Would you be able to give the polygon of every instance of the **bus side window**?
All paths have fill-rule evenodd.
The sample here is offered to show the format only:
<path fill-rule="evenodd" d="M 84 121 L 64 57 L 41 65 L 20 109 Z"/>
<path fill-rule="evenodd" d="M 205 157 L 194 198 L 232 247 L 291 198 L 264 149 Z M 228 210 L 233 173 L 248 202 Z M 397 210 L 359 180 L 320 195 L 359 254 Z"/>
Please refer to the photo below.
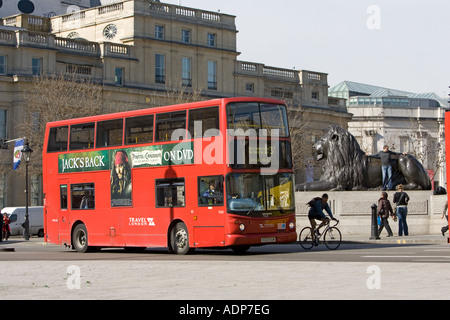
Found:
<path fill-rule="evenodd" d="M 156 180 L 156 207 L 160 208 L 169 207 L 185 207 L 185 179 L 165 179 L 163 180 Z"/>
<path fill-rule="evenodd" d="M 62 127 L 50 128 L 49 139 L 48 141 L 47 152 L 54 152 L 67 151 L 68 139 L 68 126 L 66 126 Z"/>
<path fill-rule="evenodd" d="M 127 118 L 125 127 L 126 129 L 126 136 L 125 140 L 127 145 L 137 144 L 152 143 L 153 141 L 154 118 L 153 114 L 148 116 L 144 116 L 131 118 Z"/>
<path fill-rule="evenodd" d="M 83 210 L 91 209 L 95 209 L 95 186 L 92 182 L 88 184 L 80 184 L 71 186 L 71 208 L 74 210 L 80 209 Z"/>
<path fill-rule="evenodd" d="M 189 132 L 192 138 L 204 138 L 216 136 L 220 136 L 219 125 L 219 107 L 212 107 L 210 108 L 205 108 L 193 110 L 189 111 Z"/>
<path fill-rule="evenodd" d="M 199 206 L 215 206 L 219 205 L 219 206 L 223 205 L 223 194 L 224 196 L 223 189 L 223 176 L 214 176 L 210 177 L 198 177 L 198 190 Z"/>
<path fill-rule="evenodd" d="M 120 120 L 105 121 L 97 123 L 97 136 L 96 147 L 99 148 L 114 146 L 122 146 L 123 130 L 123 119 L 118 119 Z"/>
<path fill-rule="evenodd" d="M 70 143 L 69 150 L 76 150 L 89 149 L 94 148 L 95 123 L 89 123 L 87 124 L 75 125 L 71 126 L 70 131 Z"/>
<path fill-rule="evenodd" d="M 186 111 L 182 111 L 178 112 L 175 112 L 163 114 L 158 114 L 156 117 L 156 137 L 155 135 L 156 142 L 173 141 L 177 141 L 181 140 L 185 139 L 186 132 L 181 131 L 186 129 Z M 184 135 L 181 139 L 176 133 L 176 136 L 172 137 L 172 134 L 177 130 L 177 133 L 182 133 Z M 179 131 L 178 129 L 183 129 Z"/>
<path fill-rule="evenodd" d="M 60 207 L 63 211 L 64 210 L 68 208 L 67 199 L 67 185 L 61 185 L 60 188 Z"/>

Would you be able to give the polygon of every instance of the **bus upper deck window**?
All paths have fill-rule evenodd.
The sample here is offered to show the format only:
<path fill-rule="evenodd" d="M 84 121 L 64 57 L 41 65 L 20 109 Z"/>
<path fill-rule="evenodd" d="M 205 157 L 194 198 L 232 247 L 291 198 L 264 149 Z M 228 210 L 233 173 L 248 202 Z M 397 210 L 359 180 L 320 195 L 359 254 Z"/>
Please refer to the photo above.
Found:
<path fill-rule="evenodd" d="M 189 131 L 191 138 L 206 138 L 220 135 L 219 126 L 219 107 L 211 107 L 209 108 L 205 108 L 193 110 L 189 111 Z"/>
<path fill-rule="evenodd" d="M 98 148 L 114 146 L 122 146 L 123 128 L 123 119 L 118 119 L 120 120 L 105 121 L 97 123 L 97 136 L 96 147 Z"/>
<path fill-rule="evenodd" d="M 93 123 L 86 124 L 76 125 L 71 126 L 70 131 L 70 143 L 69 150 L 76 150 L 89 149 L 94 148 L 95 124 Z"/>
<path fill-rule="evenodd" d="M 47 149 L 47 152 L 62 152 L 67 151 L 68 139 L 68 126 L 65 126 L 61 127 L 51 128 L 50 130 Z"/>
<path fill-rule="evenodd" d="M 125 124 L 126 135 L 125 140 L 127 145 L 136 144 L 153 143 L 154 121 L 154 115 L 147 115 L 149 116 L 144 116 L 129 118 L 126 119 L 126 126 Z"/>
<path fill-rule="evenodd" d="M 156 115 L 156 142 L 170 141 L 174 141 L 183 140 L 186 135 L 185 128 L 186 130 L 186 111 L 179 111 L 181 112 L 176 112 L 161 114 Z M 185 135 L 182 138 L 181 135 Z"/>

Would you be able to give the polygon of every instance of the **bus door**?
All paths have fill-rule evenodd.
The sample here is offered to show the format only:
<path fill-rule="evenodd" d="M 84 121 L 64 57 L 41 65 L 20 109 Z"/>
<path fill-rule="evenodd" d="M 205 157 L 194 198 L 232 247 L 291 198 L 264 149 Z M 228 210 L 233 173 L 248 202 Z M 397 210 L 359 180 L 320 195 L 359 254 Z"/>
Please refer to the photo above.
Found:
<path fill-rule="evenodd" d="M 226 211 L 224 206 L 225 202 L 224 195 L 224 179 L 222 175 L 217 176 L 199 177 L 198 180 L 198 209 L 196 209 L 198 218 L 197 225 L 194 229 L 194 242 L 195 246 L 202 246 L 206 247 L 223 246 L 225 243 L 225 231 Z"/>
<path fill-rule="evenodd" d="M 48 235 L 56 234 L 60 235 L 59 236 L 58 242 L 70 244 L 70 233 L 69 204 L 69 183 L 68 179 L 58 179 L 59 191 L 59 201 L 55 201 L 54 203 L 47 203 L 47 216 L 48 214 L 47 222 L 49 230 Z M 50 240 L 55 241 L 55 238 Z"/>

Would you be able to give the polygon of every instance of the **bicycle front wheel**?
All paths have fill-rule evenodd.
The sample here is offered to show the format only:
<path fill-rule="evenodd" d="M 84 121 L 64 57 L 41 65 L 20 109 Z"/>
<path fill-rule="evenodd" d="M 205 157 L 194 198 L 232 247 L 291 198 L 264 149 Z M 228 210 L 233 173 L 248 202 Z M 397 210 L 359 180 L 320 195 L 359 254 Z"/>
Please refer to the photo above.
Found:
<path fill-rule="evenodd" d="M 300 233 L 299 240 L 300 244 L 304 249 L 309 250 L 314 246 L 313 237 L 312 228 L 308 227 L 305 227 Z"/>
<path fill-rule="evenodd" d="M 326 246 L 329 250 L 334 250 L 338 249 L 341 244 L 342 240 L 342 236 L 340 230 L 335 227 L 331 227 L 325 232 L 324 237 L 324 242 Z"/>

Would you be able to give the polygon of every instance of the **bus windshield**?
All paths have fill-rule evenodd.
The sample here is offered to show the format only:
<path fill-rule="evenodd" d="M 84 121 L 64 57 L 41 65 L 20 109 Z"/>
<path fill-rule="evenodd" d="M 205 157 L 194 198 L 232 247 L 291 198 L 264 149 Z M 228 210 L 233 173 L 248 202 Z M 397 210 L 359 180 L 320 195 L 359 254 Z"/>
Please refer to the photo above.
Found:
<path fill-rule="evenodd" d="M 281 173 L 271 176 L 263 176 L 257 173 L 232 173 L 227 176 L 227 197 L 228 201 L 227 205 L 229 213 L 251 216 L 262 216 L 265 212 L 272 216 L 290 213 L 295 209 L 294 196 L 294 190 L 293 175 L 290 173 Z"/>
<path fill-rule="evenodd" d="M 281 105 L 253 102 L 245 102 L 243 103 L 230 103 L 227 107 L 228 127 L 230 129 L 230 134 L 237 136 L 242 135 L 248 135 L 247 131 L 250 129 L 258 130 L 259 129 L 266 129 L 268 137 L 275 135 L 272 130 L 278 130 L 278 137 L 288 137 L 289 135 L 286 107 Z"/>

